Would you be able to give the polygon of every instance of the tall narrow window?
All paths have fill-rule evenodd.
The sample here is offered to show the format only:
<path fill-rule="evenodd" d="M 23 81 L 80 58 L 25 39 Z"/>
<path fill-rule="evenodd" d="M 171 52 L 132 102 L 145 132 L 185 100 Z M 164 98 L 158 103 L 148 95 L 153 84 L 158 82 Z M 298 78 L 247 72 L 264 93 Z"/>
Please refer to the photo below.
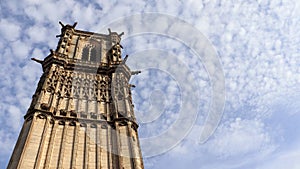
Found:
<path fill-rule="evenodd" d="M 82 60 L 84 61 L 88 61 L 89 52 L 89 48 L 87 47 L 85 47 L 82 52 Z"/>
<path fill-rule="evenodd" d="M 98 57 L 97 55 L 96 61 L 99 62 L 101 61 L 102 53 L 101 54 L 102 50 L 102 46 L 100 43 L 99 46 L 97 48 L 97 53 Z"/>
<path fill-rule="evenodd" d="M 96 48 L 92 48 L 91 50 L 90 61 L 95 62 L 96 62 L 97 58 L 97 52 Z"/>

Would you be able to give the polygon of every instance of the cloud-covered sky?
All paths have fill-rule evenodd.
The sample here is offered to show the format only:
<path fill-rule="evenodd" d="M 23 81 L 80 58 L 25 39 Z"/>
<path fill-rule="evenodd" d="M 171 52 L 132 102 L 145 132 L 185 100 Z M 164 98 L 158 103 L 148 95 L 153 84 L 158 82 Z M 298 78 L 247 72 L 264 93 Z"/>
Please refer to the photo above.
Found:
<path fill-rule="evenodd" d="M 145 28 L 146 23 L 139 25 L 127 23 L 127 29 L 123 30 L 125 34 L 122 43 L 124 47 L 123 55 L 129 54 L 128 64 L 133 68 L 143 68 L 143 73 L 132 78 L 132 83 L 136 85 L 133 95 L 137 117 L 140 123 L 139 133 L 142 140 L 162 134 L 174 125 L 182 115 L 190 115 L 190 110 L 197 110 L 197 117 L 193 117 L 193 124 L 189 131 L 184 133 L 184 138 L 169 150 L 156 156 L 144 158 L 145 168 L 162 168 L 229 169 L 299 169 L 300 149 L 300 47 L 300 3 L 295 0 L 235 1 L 222 0 L 152 1 L 141 1 L 131 2 L 127 1 L 59 0 L 54 1 L 38 0 L 0 1 L 0 88 L 2 97 L 0 97 L 0 169 L 6 167 L 23 122 L 23 116 L 26 112 L 42 71 L 40 65 L 30 61 L 31 57 L 42 59 L 49 54 L 49 49 L 55 49 L 58 41 L 54 36 L 60 33 L 59 21 L 71 24 L 78 22 L 77 29 L 108 34 L 106 26 L 125 17 L 147 13 L 166 15 L 187 22 L 180 27 L 179 34 L 191 38 L 197 36 L 191 32 L 185 32 L 187 26 L 196 28 L 216 51 L 221 68 L 207 64 L 204 57 L 197 57 L 194 50 L 175 37 L 169 37 L 169 29 L 160 34 L 147 33 L 129 36 L 138 26 L 147 31 L 176 25 L 162 20 L 161 25 Z M 218 68 L 223 70 L 225 89 L 225 104 L 222 118 L 212 136 L 204 143 L 199 141 L 199 137 L 205 124 L 205 120 L 212 105 L 214 93 L 214 79 L 210 72 Z M 190 88 L 200 94 L 193 103 L 190 98 L 186 100 L 186 92 L 190 92 Z M 167 61 L 152 65 L 144 61 L 148 57 L 152 64 L 158 61 L 152 58 L 159 57 Z M 182 83 L 181 74 L 185 74 L 186 83 Z M 136 64 L 139 56 L 144 63 Z M 147 154 L 146 146 L 142 147 L 143 154 Z M 187 121 L 181 121 L 183 128 L 187 125 Z"/>

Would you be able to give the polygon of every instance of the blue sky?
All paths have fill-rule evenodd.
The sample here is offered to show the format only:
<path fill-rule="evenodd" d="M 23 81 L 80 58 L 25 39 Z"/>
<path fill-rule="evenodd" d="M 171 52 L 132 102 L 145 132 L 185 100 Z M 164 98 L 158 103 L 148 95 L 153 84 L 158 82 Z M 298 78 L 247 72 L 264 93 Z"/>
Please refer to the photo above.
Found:
<path fill-rule="evenodd" d="M 300 56 L 299 52 L 300 32 L 300 4 L 296 0 L 248 1 L 207 0 L 197 1 L 141 1 L 137 2 L 119 1 L 93 1 L 59 0 L 55 1 L 31 0 L 15 1 L 0 1 L 0 74 L 1 78 L 0 85 L 1 94 L 0 101 L 0 166 L 5 169 L 9 159 L 23 122 L 23 116 L 26 112 L 42 71 L 40 65 L 30 61 L 31 57 L 42 59 L 49 54 L 49 49 L 55 49 L 58 39 L 54 36 L 60 33 L 59 21 L 71 24 L 78 22 L 77 29 L 87 30 L 102 33 L 108 33 L 107 28 L 111 27 L 113 31 L 124 32 L 122 44 L 124 46 L 123 55 L 129 54 L 128 64 L 134 69 L 140 69 L 144 72 L 132 78 L 131 82 L 137 86 L 133 91 L 136 114 L 140 124 L 139 130 L 142 144 L 145 168 L 161 168 L 230 169 L 299 169 L 300 147 Z M 214 103 L 218 103 L 216 114 L 223 115 L 219 123 L 217 115 L 212 122 L 218 122 L 213 134 L 203 142 L 200 138 L 208 125 L 207 120 L 214 107 Z M 143 18 L 145 13 L 161 17 L 160 21 Z M 161 144 L 166 147 L 162 149 L 157 144 Z M 181 137 L 172 137 L 175 133 Z M 142 17 L 137 19 L 131 15 Z M 223 107 L 222 98 L 225 98 Z"/>

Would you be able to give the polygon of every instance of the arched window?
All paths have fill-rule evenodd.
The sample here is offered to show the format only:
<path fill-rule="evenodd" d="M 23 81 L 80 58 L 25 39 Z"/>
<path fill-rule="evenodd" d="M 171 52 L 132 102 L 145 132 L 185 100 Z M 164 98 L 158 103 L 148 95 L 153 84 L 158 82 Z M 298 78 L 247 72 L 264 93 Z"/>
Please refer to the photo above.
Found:
<path fill-rule="evenodd" d="M 100 42 L 92 42 L 94 43 L 86 44 L 87 45 L 83 48 L 82 53 L 82 55 L 81 59 L 82 61 L 99 62 L 101 61 L 101 44 L 98 43 Z"/>
<path fill-rule="evenodd" d="M 97 58 L 97 50 L 94 48 L 91 49 L 90 61 L 95 62 L 96 62 Z"/>
<path fill-rule="evenodd" d="M 84 61 L 88 61 L 89 52 L 89 48 L 87 47 L 85 47 L 82 52 L 82 60 Z"/>

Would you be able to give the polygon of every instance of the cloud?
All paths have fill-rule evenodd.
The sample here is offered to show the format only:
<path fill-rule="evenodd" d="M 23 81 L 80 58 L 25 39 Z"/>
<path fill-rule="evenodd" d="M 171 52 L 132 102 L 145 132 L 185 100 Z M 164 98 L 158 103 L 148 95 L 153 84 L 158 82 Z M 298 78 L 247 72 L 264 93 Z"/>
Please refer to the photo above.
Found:
<path fill-rule="evenodd" d="M 21 123 L 23 112 L 21 112 L 20 108 L 17 107 L 13 105 L 10 105 L 8 108 L 7 120 L 6 122 L 7 126 L 11 128 L 11 130 L 15 132 L 19 130 L 19 125 L 20 127 L 22 123 Z"/>
<path fill-rule="evenodd" d="M 17 137 L 16 138 L 16 133 L 12 134 L 13 133 L 9 133 L 3 129 L 0 128 L 0 144 L 1 150 L 0 159 L 0 163 L 2 168 L 6 167 L 7 163 L 8 165 L 9 156 L 13 150 L 13 147 L 16 141 Z"/>
<path fill-rule="evenodd" d="M 23 42 L 19 40 L 16 41 L 11 44 L 13 53 L 14 58 L 15 57 L 17 57 L 17 59 L 24 60 L 22 59 L 27 58 L 31 48 L 30 47 L 26 42 Z"/>
<path fill-rule="evenodd" d="M 296 149 L 278 153 L 279 154 L 273 155 L 276 157 L 271 158 L 271 159 L 264 162 L 259 166 L 257 166 L 257 169 L 271 169 L 269 168 L 276 169 L 288 168 L 291 169 L 298 169 L 300 166 L 299 162 L 300 154 L 300 147 L 297 147 Z"/>
<path fill-rule="evenodd" d="M 247 120 L 239 118 L 236 118 L 234 121 L 225 126 L 219 126 L 219 127 L 213 139 L 209 141 L 208 150 L 209 152 L 214 154 L 223 158 L 245 155 L 262 151 L 275 147 L 272 142 L 272 138 L 271 138 L 266 130 L 264 125 L 261 121 L 257 120 Z"/>
<path fill-rule="evenodd" d="M 0 32 L 1 38 L 2 36 L 5 40 L 10 41 L 14 41 L 18 39 L 20 37 L 21 29 L 20 25 L 18 23 L 10 21 L 6 19 L 2 18 L 0 21 Z"/>
<path fill-rule="evenodd" d="M 47 41 L 49 36 L 48 33 L 47 28 L 40 25 L 35 25 L 31 27 L 27 30 L 27 34 L 30 39 L 31 42 L 38 43 L 45 42 Z"/>

